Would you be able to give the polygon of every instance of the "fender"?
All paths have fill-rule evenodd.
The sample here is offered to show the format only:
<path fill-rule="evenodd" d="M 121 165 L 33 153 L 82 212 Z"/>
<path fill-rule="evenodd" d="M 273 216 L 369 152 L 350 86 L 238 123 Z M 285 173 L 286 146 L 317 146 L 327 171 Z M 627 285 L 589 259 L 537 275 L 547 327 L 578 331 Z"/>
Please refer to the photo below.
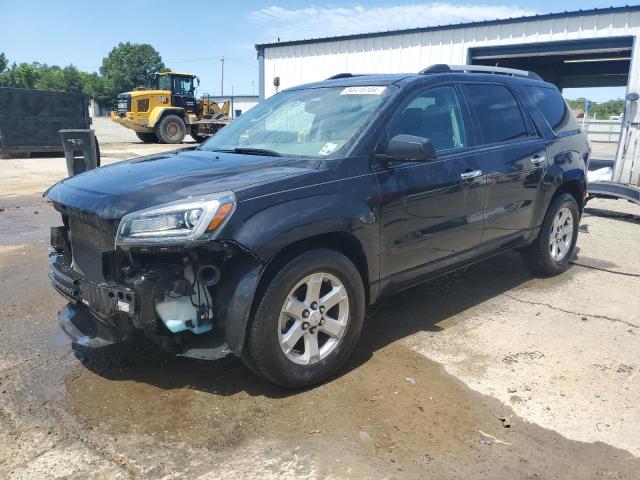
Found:
<path fill-rule="evenodd" d="M 236 223 L 231 237 L 247 249 L 253 252 L 264 262 L 268 262 L 279 252 L 291 244 L 310 238 L 337 232 L 349 234 L 357 240 L 367 261 L 369 281 L 378 280 L 379 267 L 377 261 L 370 261 L 378 257 L 378 245 L 379 228 L 375 213 L 375 197 L 356 198 L 340 193 L 327 193 L 301 198 L 292 198 L 262 209 Z M 352 191 L 370 191 L 366 185 L 354 185 Z M 375 180 L 366 176 L 356 180 L 357 183 L 367 183 Z M 263 200 L 255 199 L 256 205 Z"/>
<path fill-rule="evenodd" d="M 252 307 L 260 281 L 271 260 L 285 248 L 299 241 L 337 232 L 350 234 L 358 241 L 367 262 L 369 283 L 378 279 L 378 263 L 369 259 L 378 259 L 378 227 L 372 207 L 362 201 L 358 204 L 340 193 L 292 199 L 264 208 L 245 218 L 235 220 L 225 232 L 245 250 L 236 256 L 225 269 L 217 296 L 218 317 L 225 330 L 225 341 L 229 349 L 237 356 L 241 355 Z M 256 205 L 265 200 L 255 199 Z"/>
<path fill-rule="evenodd" d="M 586 190 L 587 181 L 585 173 L 585 165 L 584 160 L 577 151 L 565 151 L 554 156 L 553 161 L 544 174 L 540 184 L 541 190 L 545 192 L 544 202 L 541 202 L 539 210 L 536 216 L 536 225 L 541 225 L 543 221 L 552 199 L 558 190 L 564 185 L 568 183 L 577 184 L 582 191 Z"/>
<path fill-rule="evenodd" d="M 148 128 L 154 128 L 156 124 L 161 118 L 164 114 L 169 112 L 174 113 L 182 118 L 184 117 L 184 109 L 176 107 L 154 107 L 151 111 L 148 120 Z"/>

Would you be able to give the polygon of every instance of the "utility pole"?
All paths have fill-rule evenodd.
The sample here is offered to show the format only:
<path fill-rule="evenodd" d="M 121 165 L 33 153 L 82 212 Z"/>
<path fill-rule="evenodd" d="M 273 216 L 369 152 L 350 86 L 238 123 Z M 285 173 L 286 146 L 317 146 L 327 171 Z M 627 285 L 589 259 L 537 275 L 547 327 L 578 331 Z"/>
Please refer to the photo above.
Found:
<path fill-rule="evenodd" d="M 252 97 L 255 93 L 255 81 L 253 80 L 251 81 L 252 85 Z"/>
<path fill-rule="evenodd" d="M 224 56 L 222 56 L 220 60 L 221 60 L 221 96 L 224 96 Z"/>

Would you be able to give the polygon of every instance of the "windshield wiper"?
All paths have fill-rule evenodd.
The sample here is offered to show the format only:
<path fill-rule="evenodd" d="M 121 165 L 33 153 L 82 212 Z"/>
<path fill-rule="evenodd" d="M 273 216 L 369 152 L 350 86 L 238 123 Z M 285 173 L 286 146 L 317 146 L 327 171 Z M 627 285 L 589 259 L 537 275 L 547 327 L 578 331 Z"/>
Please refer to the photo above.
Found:
<path fill-rule="evenodd" d="M 281 154 L 275 151 L 271 150 L 258 148 L 242 147 L 237 147 L 232 150 L 235 153 L 239 154 L 260 155 L 278 157 L 282 156 Z"/>

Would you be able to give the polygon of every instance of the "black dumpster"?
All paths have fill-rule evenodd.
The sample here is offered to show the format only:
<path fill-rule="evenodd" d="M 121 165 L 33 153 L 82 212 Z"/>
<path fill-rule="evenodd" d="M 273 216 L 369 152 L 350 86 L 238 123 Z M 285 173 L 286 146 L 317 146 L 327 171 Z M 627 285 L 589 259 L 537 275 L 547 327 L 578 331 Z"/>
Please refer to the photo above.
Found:
<path fill-rule="evenodd" d="M 88 129 L 92 123 L 89 114 L 89 96 L 81 93 L 53 92 L 41 90 L 10 88 L 0 88 L 0 157 L 11 154 L 28 156 L 32 152 L 63 152 L 63 147 L 59 131 L 63 129 Z"/>

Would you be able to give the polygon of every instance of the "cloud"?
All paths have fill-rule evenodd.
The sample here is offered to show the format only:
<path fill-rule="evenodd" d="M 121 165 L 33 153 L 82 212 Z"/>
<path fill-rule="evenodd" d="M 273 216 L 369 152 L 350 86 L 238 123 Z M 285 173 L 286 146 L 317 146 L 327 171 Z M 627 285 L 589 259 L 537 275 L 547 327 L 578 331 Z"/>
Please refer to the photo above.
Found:
<path fill-rule="evenodd" d="M 282 41 L 359 33 L 376 32 L 390 30 L 451 24 L 501 18 L 516 17 L 535 14 L 535 11 L 527 10 L 514 6 L 500 6 L 442 3 L 433 3 L 411 4 L 382 7 L 321 7 L 311 6 L 304 8 L 293 9 L 273 5 L 249 13 L 249 20 L 261 28 L 266 41 L 274 40 L 279 37 Z"/>

